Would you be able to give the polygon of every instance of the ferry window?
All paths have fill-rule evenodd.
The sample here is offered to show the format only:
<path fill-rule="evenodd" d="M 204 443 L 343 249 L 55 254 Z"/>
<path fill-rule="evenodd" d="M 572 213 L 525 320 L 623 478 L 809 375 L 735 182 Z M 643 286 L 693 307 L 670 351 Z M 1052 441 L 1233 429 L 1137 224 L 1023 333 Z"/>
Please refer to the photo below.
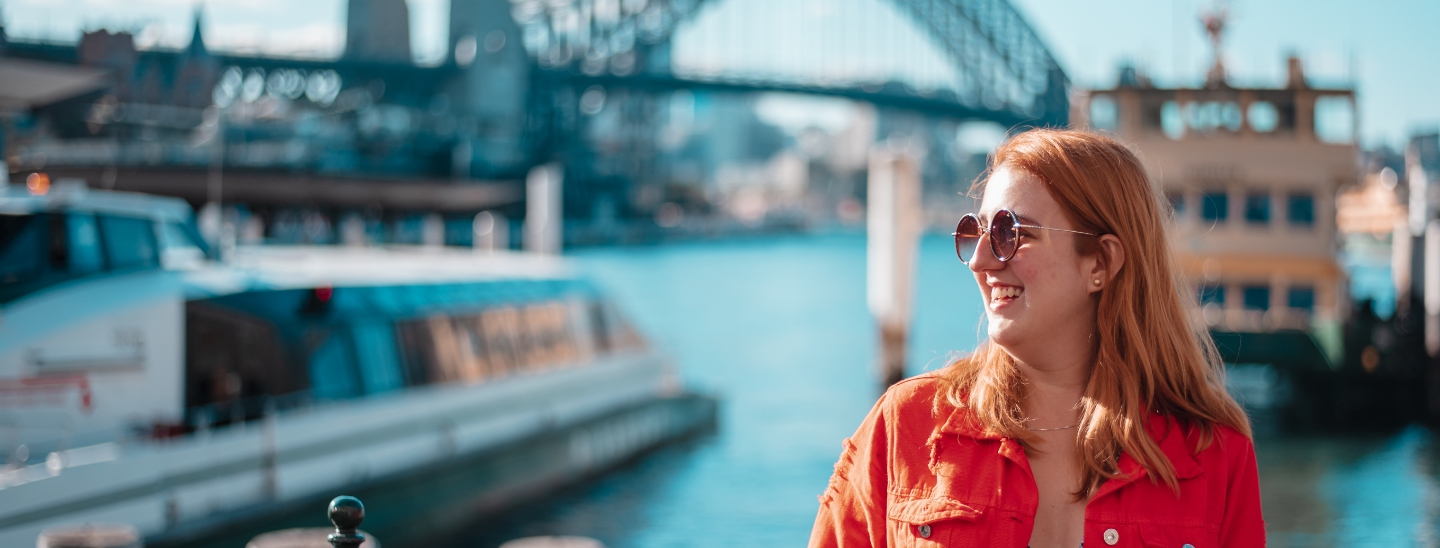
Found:
<path fill-rule="evenodd" d="M 1185 209 L 1185 196 L 1183 192 L 1177 191 L 1166 192 L 1166 199 L 1173 213 L 1174 217 L 1178 218 L 1183 216 Z"/>
<path fill-rule="evenodd" d="M 1199 300 L 1201 305 L 1207 305 L 1212 304 L 1224 306 L 1225 301 L 1225 287 L 1221 285 L 1211 284 L 1200 286 L 1199 293 Z"/>
<path fill-rule="evenodd" d="M 396 329 L 405 363 L 405 374 L 408 384 L 413 385 L 448 382 L 454 380 L 446 375 L 446 371 L 441 365 L 439 343 L 431 328 L 432 322 L 444 322 L 443 316 L 430 319 L 398 322 Z"/>
<path fill-rule="evenodd" d="M 502 374 L 514 370 L 523 365 L 526 352 L 520 324 L 519 312 L 514 307 L 501 307 L 487 310 L 481 314 L 481 323 L 484 333 L 484 345 L 487 349 L 491 364 L 496 372 Z"/>
<path fill-rule="evenodd" d="M 161 259 L 167 268 L 183 268 L 196 266 L 205 259 L 205 248 L 198 234 L 188 225 L 177 222 L 164 222 L 160 231 L 162 251 Z"/>
<path fill-rule="evenodd" d="M 1214 191 L 1204 193 L 1201 198 L 1201 218 L 1206 221 L 1223 222 L 1227 220 L 1228 216 L 1228 195 L 1224 190 Z"/>
<path fill-rule="evenodd" d="M 1246 196 L 1245 209 L 1245 219 L 1248 223 L 1260 225 L 1269 224 L 1271 217 L 1270 207 L 1271 203 L 1269 193 L 1251 193 Z"/>
<path fill-rule="evenodd" d="M 1311 287 L 1293 287 L 1288 290 L 1287 301 L 1287 306 L 1291 308 L 1313 311 L 1315 306 L 1315 290 Z"/>
<path fill-rule="evenodd" d="M 1168 101 L 1161 107 L 1160 118 L 1160 125 L 1165 135 L 1172 139 L 1181 139 L 1185 134 L 1186 125 L 1182 109 L 1178 103 L 1174 101 Z"/>
<path fill-rule="evenodd" d="M 387 323 L 376 321 L 358 321 L 353 325 L 352 334 L 356 348 L 356 355 L 365 395 L 392 391 L 403 387 L 404 383 L 397 357 L 394 334 Z"/>
<path fill-rule="evenodd" d="M 1314 196 L 1309 193 L 1295 193 L 1288 196 L 1287 211 L 1287 216 L 1290 224 L 1298 226 L 1313 226 L 1315 218 L 1315 203 Z"/>
<path fill-rule="evenodd" d="M 313 397 L 320 400 L 353 398 L 361 395 L 361 384 L 356 375 L 354 353 L 348 339 L 342 332 L 328 333 L 309 358 L 309 370 Z"/>
<path fill-rule="evenodd" d="M 1241 125 L 1241 114 L 1238 104 L 1231 102 L 1206 101 L 1199 103 L 1188 103 L 1183 109 L 1182 121 L 1190 128 L 1203 132 L 1210 132 L 1222 129 L 1237 131 Z"/>
<path fill-rule="evenodd" d="M 612 352 L 643 348 L 645 344 L 636 331 L 612 304 L 604 303 L 595 303 L 592 316 L 597 328 L 595 334 L 600 348 L 606 352 Z"/>
<path fill-rule="evenodd" d="M 1244 308 L 1248 310 L 1257 310 L 1261 311 L 1268 310 L 1270 306 L 1270 288 L 1267 286 L 1260 286 L 1246 286 L 1242 288 L 1242 303 Z"/>
<path fill-rule="evenodd" d="M 97 223 L 94 214 L 76 214 L 66 215 L 66 229 L 68 244 L 69 272 L 76 274 L 87 274 L 102 270 L 104 266 L 104 260 L 99 239 Z"/>
<path fill-rule="evenodd" d="M 99 224 L 107 258 L 112 269 L 122 269 L 155 266 L 159 263 L 153 223 L 149 219 L 109 216 L 100 216 Z"/>
<path fill-rule="evenodd" d="M 1316 98 L 1314 116 L 1315 132 L 1318 139 L 1324 142 L 1333 143 L 1350 143 L 1354 137 L 1354 107 L 1350 98 L 1342 96 L 1328 96 Z"/>
<path fill-rule="evenodd" d="M 1264 101 L 1257 101 L 1249 105 L 1247 114 L 1247 118 L 1249 125 L 1253 131 L 1261 133 L 1267 133 L 1275 131 L 1277 127 L 1279 119 L 1279 114 L 1274 104 Z"/>
<path fill-rule="evenodd" d="M 1096 129 L 1106 131 L 1115 131 L 1118 127 L 1118 110 L 1114 99 L 1107 95 L 1094 95 L 1090 101 L 1090 125 Z"/>
<path fill-rule="evenodd" d="M 495 371 L 491 367 L 484 343 L 483 328 L 477 315 L 463 318 L 455 318 L 452 323 L 455 336 L 457 353 L 464 360 L 463 377 L 470 380 L 477 380 L 495 376 Z"/>
<path fill-rule="evenodd" d="M 1161 129 L 1166 102 L 1154 101 L 1147 101 L 1142 99 L 1140 107 L 1140 122 L 1143 128 L 1150 130 Z"/>
<path fill-rule="evenodd" d="M 29 281 L 42 275 L 45 269 L 45 254 L 44 250 L 45 224 L 42 216 L 28 215 L 0 215 L 0 284 L 9 285 Z"/>
<path fill-rule="evenodd" d="M 1280 103 L 1276 104 L 1277 118 L 1277 130 L 1289 132 L 1294 131 L 1296 124 L 1296 105 L 1292 102 L 1287 103 Z"/>

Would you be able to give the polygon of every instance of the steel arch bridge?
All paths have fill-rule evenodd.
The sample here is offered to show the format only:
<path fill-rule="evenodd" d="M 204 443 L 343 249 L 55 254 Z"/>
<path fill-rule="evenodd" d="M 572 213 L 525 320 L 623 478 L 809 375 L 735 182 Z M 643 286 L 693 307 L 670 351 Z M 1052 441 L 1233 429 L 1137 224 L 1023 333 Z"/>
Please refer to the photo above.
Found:
<path fill-rule="evenodd" d="M 728 91 L 776 91 L 840 97 L 949 117 L 992 121 L 1005 126 L 1062 126 L 1068 121 L 1068 78 L 1032 27 L 1008 0 L 891 0 L 944 54 L 961 81 L 955 90 L 923 91 L 891 82 L 814 82 L 724 74 L 678 75 L 671 70 L 670 44 L 678 28 L 706 8 L 726 0 L 511 0 L 512 14 L 523 35 L 525 48 L 539 69 L 539 77 L 555 82 L 674 89 L 714 89 Z"/>

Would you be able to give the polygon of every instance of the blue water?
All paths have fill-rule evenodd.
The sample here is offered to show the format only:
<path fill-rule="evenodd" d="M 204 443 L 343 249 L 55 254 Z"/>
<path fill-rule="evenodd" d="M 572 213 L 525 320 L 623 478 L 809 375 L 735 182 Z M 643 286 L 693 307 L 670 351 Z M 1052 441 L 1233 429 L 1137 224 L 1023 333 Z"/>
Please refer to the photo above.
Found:
<path fill-rule="evenodd" d="M 689 386 L 723 398 L 719 431 L 714 435 L 658 452 L 629 467 L 511 514 L 482 534 L 463 534 L 453 545 L 476 546 L 526 535 L 573 534 L 596 537 L 610 548 L 772 546 L 803 546 L 843 438 L 851 434 L 879 394 L 875 364 L 877 334 L 864 304 L 864 239 L 855 234 L 731 242 L 582 250 L 572 255 L 583 269 L 610 292 L 655 345 L 673 354 Z M 1435 445 L 1428 430 L 1416 428 L 1363 438 L 1260 439 L 1257 445 L 1271 546 L 1433 546 L 1440 542 L 1435 526 L 1440 507 Z M 947 353 L 975 347 L 982 308 L 974 283 L 945 238 L 935 236 L 922 241 L 909 373 L 943 367 Z"/>

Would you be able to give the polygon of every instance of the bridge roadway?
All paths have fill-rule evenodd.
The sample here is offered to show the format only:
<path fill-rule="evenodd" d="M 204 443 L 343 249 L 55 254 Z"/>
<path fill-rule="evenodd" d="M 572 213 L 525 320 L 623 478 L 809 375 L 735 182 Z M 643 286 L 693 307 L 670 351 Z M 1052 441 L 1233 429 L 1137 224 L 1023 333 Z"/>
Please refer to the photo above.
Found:
<path fill-rule="evenodd" d="M 667 74 L 644 73 L 626 76 L 617 76 L 609 74 L 589 75 L 576 71 L 541 71 L 538 78 L 549 85 L 569 85 L 583 88 L 592 85 L 598 85 L 608 89 L 621 88 L 659 91 L 700 90 L 742 94 L 775 92 L 840 98 L 957 121 L 991 121 L 1007 128 L 1022 126 L 1063 126 L 1068 119 L 1068 113 L 1042 112 L 1035 116 L 1026 116 L 1006 108 L 997 100 L 989 100 L 989 108 L 979 108 L 965 104 L 955 93 L 947 90 L 933 93 L 920 92 L 898 82 L 869 85 L 830 85 L 720 77 L 708 78 Z"/>

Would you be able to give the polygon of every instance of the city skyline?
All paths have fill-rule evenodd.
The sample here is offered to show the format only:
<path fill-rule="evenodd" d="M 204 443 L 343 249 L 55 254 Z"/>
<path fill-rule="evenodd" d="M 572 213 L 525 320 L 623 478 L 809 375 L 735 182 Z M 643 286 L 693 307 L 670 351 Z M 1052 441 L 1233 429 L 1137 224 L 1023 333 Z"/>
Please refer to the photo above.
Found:
<path fill-rule="evenodd" d="M 1440 19 L 1440 4 L 1396 1 L 1363 6 L 1337 1 L 1309 2 L 1287 0 L 1272 3 L 1232 2 L 1224 52 L 1232 80 L 1238 85 L 1282 86 L 1285 57 L 1292 52 L 1303 56 L 1312 81 L 1320 85 L 1354 82 L 1359 93 L 1361 145 L 1399 147 L 1413 133 L 1433 131 L 1440 123 L 1440 102 L 1429 100 L 1424 90 L 1440 86 L 1440 66 L 1425 57 L 1437 39 L 1424 32 L 1424 22 Z M 202 6 L 206 44 L 215 50 L 326 58 L 338 56 L 344 47 L 345 0 L 327 0 L 299 3 L 264 0 L 243 3 L 183 0 L 10 0 L 0 4 L 8 34 L 16 38 L 74 41 L 82 31 L 103 28 L 135 32 L 140 47 L 177 47 L 189 41 L 194 9 Z M 1033 25 L 1077 86 L 1112 87 L 1121 64 L 1136 64 L 1162 85 L 1198 86 L 1212 58 L 1197 17 L 1214 6 L 1206 0 L 1173 0 L 1166 3 L 1124 0 L 1095 5 L 1049 0 L 1015 0 L 1014 4 Z M 418 64 L 443 62 L 447 46 L 448 0 L 410 0 L 412 49 Z M 715 13 L 743 9 L 743 0 L 715 1 L 676 35 L 677 58 L 702 46 L 709 27 L 734 23 Z M 845 27 L 846 21 L 825 21 L 825 17 L 872 17 L 894 9 L 881 0 L 807 1 L 801 11 L 830 26 Z M 790 48 L 790 54 L 762 61 L 738 58 L 728 60 L 732 65 L 758 62 L 789 66 L 823 53 L 827 31 L 802 24 L 787 44 L 814 43 L 817 48 Z M 891 39 L 889 47 L 913 47 L 920 59 L 935 59 L 933 52 Z M 727 49 L 710 46 L 709 57 L 726 63 Z"/>

